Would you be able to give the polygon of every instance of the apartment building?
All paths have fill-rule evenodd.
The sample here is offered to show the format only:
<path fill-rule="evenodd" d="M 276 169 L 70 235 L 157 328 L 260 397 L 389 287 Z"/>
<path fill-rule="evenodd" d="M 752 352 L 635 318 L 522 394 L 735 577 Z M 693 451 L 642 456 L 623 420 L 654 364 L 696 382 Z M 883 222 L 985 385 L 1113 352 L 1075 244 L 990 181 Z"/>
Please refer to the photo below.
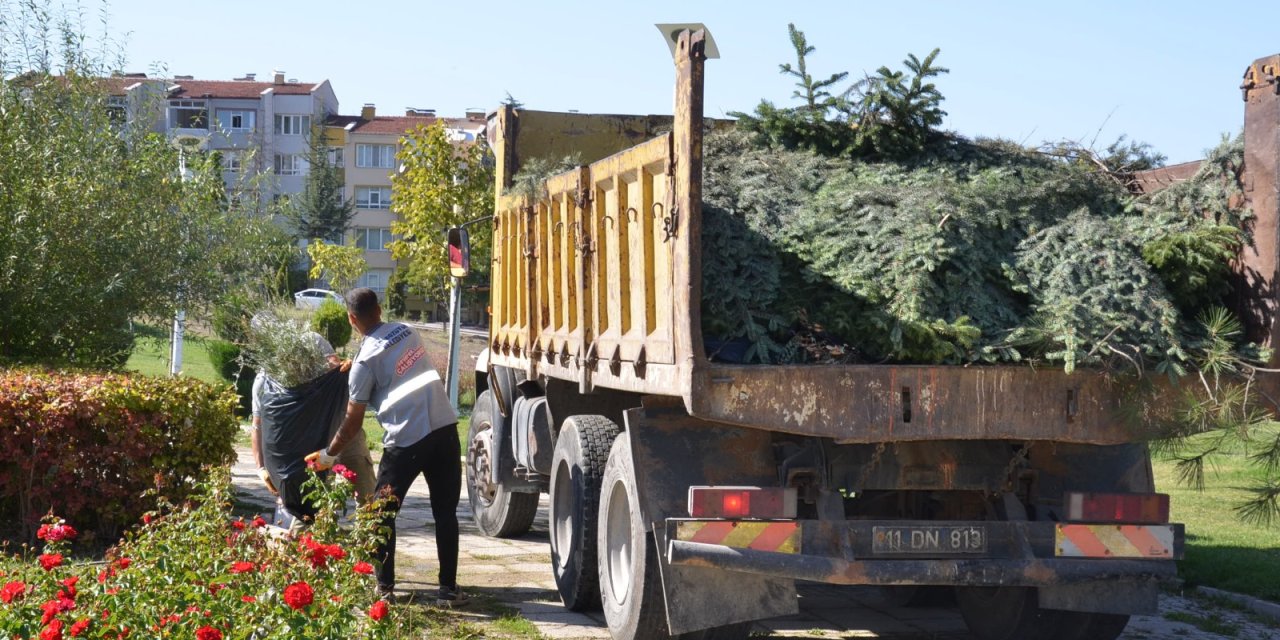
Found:
<path fill-rule="evenodd" d="M 112 100 L 129 122 L 146 123 L 154 130 L 171 136 L 193 136 L 203 140 L 202 149 L 220 151 L 224 164 L 224 178 L 230 186 L 241 175 L 241 169 L 270 172 L 275 178 L 268 181 L 266 196 L 289 195 L 302 190 L 307 170 L 306 160 L 311 128 L 339 110 L 338 98 L 328 80 L 312 83 L 287 79 L 283 71 L 275 71 L 271 81 L 257 81 L 254 73 L 230 80 L 200 80 L 181 75 L 170 78 L 152 78 L 144 74 L 128 74 L 107 79 Z M 242 167 L 252 157 L 255 166 Z"/>
<path fill-rule="evenodd" d="M 374 289 L 381 297 L 396 266 L 387 245 L 393 240 L 390 223 L 397 217 L 392 208 L 392 175 L 397 169 L 396 155 L 404 136 L 419 127 L 443 121 L 452 139 L 459 142 L 474 141 L 484 135 L 485 115 L 483 111 L 468 111 L 463 118 L 438 118 L 432 109 L 407 109 L 403 116 L 377 115 L 375 105 L 365 103 L 359 116 L 331 116 L 326 123 L 326 139 L 331 146 L 331 157 L 343 166 L 346 195 L 357 205 L 349 240 L 363 249 L 368 269 L 359 279 L 358 285 Z"/>

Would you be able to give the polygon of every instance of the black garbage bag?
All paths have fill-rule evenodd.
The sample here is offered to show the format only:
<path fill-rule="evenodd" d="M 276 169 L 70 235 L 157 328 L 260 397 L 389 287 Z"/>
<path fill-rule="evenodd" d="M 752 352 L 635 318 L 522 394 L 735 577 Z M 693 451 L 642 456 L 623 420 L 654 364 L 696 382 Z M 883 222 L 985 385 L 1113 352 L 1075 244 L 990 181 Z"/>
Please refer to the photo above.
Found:
<path fill-rule="evenodd" d="M 304 456 L 327 446 L 331 436 L 341 424 L 348 399 L 348 374 L 335 369 L 306 383 L 290 388 L 272 383 L 264 386 L 261 408 L 261 439 L 265 464 L 288 512 L 295 517 L 311 518 L 316 510 L 302 499 L 301 488 L 307 477 Z"/>

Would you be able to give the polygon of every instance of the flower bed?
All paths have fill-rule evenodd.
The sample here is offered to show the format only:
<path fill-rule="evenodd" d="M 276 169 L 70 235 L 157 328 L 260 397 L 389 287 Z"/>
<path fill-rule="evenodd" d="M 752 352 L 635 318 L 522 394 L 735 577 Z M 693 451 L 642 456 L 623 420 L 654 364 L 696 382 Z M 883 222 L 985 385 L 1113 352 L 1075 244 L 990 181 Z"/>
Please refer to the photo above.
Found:
<path fill-rule="evenodd" d="M 333 508 L 322 510 L 309 532 L 293 540 L 258 518 L 251 521 L 231 517 L 229 475 L 225 470 L 214 472 L 191 503 L 181 508 L 165 508 L 143 515 L 143 523 L 99 562 L 75 564 L 66 555 L 77 533 L 72 525 L 53 519 L 40 528 L 41 550 L 0 559 L 0 637 L 47 640 L 70 638 L 195 638 L 205 640 L 241 638 L 399 638 L 398 610 L 375 599 L 370 555 L 379 533 L 378 503 L 357 511 L 350 526 L 339 527 Z M 343 505 L 353 492 L 352 484 L 339 476 L 326 486 L 313 476 L 304 487 L 319 505 Z"/>

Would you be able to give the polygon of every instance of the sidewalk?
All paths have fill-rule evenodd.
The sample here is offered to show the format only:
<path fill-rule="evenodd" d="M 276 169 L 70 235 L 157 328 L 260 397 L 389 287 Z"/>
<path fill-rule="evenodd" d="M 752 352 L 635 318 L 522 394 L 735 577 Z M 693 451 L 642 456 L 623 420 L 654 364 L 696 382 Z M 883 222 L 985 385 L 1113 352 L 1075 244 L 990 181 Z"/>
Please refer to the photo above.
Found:
<path fill-rule="evenodd" d="M 479 534 L 472 519 L 464 488 L 458 511 L 461 530 L 458 582 L 471 594 L 486 595 L 518 611 L 548 638 L 575 640 L 610 638 L 601 612 L 585 614 L 566 611 L 559 602 L 549 564 L 547 498 L 544 494 L 532 530 L 518 539 L 492 539 Z M 967 640 L 972 639 L 953 604 L 941 602 L 935 606 L 903 607 L 887 602 L 876 588 L 800 584 L 800 614 L 757 622 L 752 638 L 892 638 L 896 640 Z M 1280 640 L 1280 627 L 1267 624 L 1253 616 L 1209 602 L 1162 593 L 1159 615 L 1134 616 L 1121 638 L 1128 640 L 1171 638 L 1190 640 Z M 397 520 L 399 591 L 429 596 L 436 588 L 434 530 L 426 484 L 420 477 L 413 485 Z M 231 469 L 238 499 L 260 508 L 269 518 L 275 502 L 258 479 L 247 448 L 237 447 L 239 460 Z M 1236 629 L 1234 635 L 1215 634 L 1181 621 L 1203 620 Z"/>

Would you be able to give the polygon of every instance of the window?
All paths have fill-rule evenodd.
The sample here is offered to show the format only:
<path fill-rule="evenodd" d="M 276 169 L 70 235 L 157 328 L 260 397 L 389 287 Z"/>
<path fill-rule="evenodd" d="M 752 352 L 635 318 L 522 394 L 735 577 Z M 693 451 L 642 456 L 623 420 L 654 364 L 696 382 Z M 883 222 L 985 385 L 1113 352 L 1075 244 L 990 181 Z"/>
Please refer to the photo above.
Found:
<path fill-rule="evenodd" d="M 310 127 L 310 116 L 302 115 L 276 115 L 274 122 L 274 133 L 282 135 L 301 135 L 307 132 Z"/>
<path fill-rule="evenodd" d="M 251 131 L 255 128 L 256 118 L 256 112 L 251 110 L 220 110 L 217 111 L 219 127 L 225 130 L 234 131 Z"/>
<path fill-rule="evenodd" d="M 391 209 L 391 187 L 356 187 L 356 203 L 358 208 L 371 209 Z"/>
<path fill-rule="evenodd" d="M 224 169 L 231 171 L 239 171 L 242 167 L 242 162 L 241 153 L 238 151 L 226 151 L 222 153 Z"/>
<path fill-rule="evenodd" d="M 125 124 L 127 115 L 127 98 L 123 96 L 109 96 L 107 100 L 107 112 L 111 122 L 116 125 Z"/>
<path fill-rule="evenodd" d="M 344 167 L 344 148 L 340 147 L 331 147 L 328 151 L 328 159 L 331 166 L 336 168 L 340 168 Z"/>
<path fill-rule="evenodd" d="M 367 251 L 388 251 L 387 245 L 394 239 L 390 229 L 384 228 L 355 228 L 356 246 Z"/>
<path fill-rule="evenodd" d="M 168 111 L 169 128 L 196 129 L 208 129 L 208 116 L 206 103 L 202 101 L 182 100 L 170 100 Z"/>
<path fill-rule="evenodd" d="M 274 166 L 276 175 L 288 176 L 301 175 L 305 172 L 305 159 L 299 154 L 276 154 Z"/>
<path fill-rule="evenodd" d="M 394 168 L 395 145 L 373 144 L 356 144 L 358 168 Z"/>

